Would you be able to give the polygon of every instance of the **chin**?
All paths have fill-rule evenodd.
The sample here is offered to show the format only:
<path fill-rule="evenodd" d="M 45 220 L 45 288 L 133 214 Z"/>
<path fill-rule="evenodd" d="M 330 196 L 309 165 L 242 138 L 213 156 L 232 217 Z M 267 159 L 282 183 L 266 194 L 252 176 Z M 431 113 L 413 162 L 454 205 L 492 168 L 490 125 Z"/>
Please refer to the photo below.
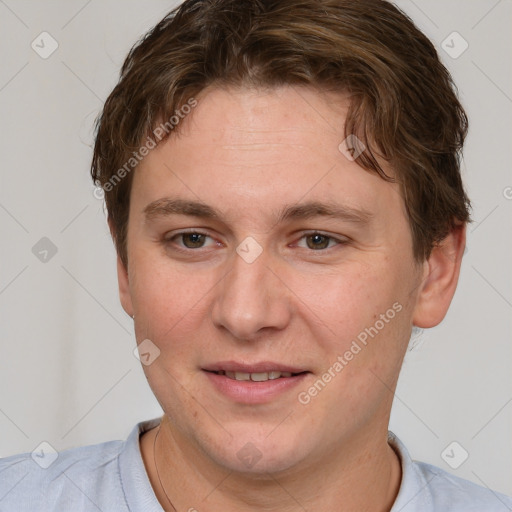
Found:
<path fill-rule="evenodd" d="M 300 463 L 306 456 L 311 446 L 307 446 L 304 441 L 309 438 L 296 431 L 292 432 L 284 427 L 278 434 L 275 430 L 269 435 L 268 431 L 262 432 L 255 429 L 251 433 L 251 428 L 246 425 L 229 431 L 234 435 L 227 444 L 223 439 L 204 447 L 203 448 L 215 462 L 228 470 L 249 475 L 264 476 L 270 473 L 275 474 L 289 470 Z"/>

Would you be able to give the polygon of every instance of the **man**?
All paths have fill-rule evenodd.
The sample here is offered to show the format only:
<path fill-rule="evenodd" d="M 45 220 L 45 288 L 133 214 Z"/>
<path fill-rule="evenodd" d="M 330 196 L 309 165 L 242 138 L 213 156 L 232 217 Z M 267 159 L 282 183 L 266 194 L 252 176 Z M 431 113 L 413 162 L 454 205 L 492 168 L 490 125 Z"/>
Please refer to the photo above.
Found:
<path fill-rule="evenodd" d="M 467 119 L 433 46 L 397 8 L 382 0 L 254 1 L 228 0 L 208 1 L 188 0 L 160 22 L 127 56 L 119 83 L 107 100 L 98 125 L 91 176 L 105 191 L 109 225 L 117 248 L 119 289 L 123 309 L 134 318 L 137 341 L 147 379 L 164 412 L 164 418 L 138 424 L 128 440 L 64 451 L 53 465 L 42 470 L 26 455 L 2 460 L 2 510 L 297 511 L 512 511 L 512 500 L 425 464 L 412 462 L 403 444 L 388 429 L 392 397 L 413 326 L 431 328 L 443 320 L 456 288 L 464 246 L 469 203 L 460 180 L 459 158 L 467 128 Z"/>

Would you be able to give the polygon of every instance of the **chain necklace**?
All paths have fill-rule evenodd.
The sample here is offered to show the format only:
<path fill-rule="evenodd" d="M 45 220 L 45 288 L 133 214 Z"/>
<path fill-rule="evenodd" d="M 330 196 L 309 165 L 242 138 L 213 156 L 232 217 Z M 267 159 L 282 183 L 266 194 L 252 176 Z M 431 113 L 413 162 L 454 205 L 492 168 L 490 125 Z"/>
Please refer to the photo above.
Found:
<path fill-rule="evenodd" d="M 160 432 L 161 425 L 160 423 L 157 433 L 156 433 L 153 445 L 153 456 L 154 464 L 159 482 L 162 489 L 169 503 L 174 511 L 177 512 L 177 510 L 174 506 L 167 493 L 164 486 L 163 485 L 159 474 L 158 467 L 156 461 L 156 442 Z"/>

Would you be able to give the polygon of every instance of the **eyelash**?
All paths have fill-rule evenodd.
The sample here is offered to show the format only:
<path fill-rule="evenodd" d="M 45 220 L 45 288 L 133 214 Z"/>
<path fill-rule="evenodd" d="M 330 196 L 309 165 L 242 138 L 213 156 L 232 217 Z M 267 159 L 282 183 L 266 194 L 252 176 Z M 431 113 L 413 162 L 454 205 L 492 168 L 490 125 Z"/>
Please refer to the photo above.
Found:
<path fill-rule="evenodd" d="M 329 240 L 329 243 L 334 240 L 335 245 L 321 249 L 312 249 L 305 247 L 301 247 L 309 250 L 311 252 L 325 252 L 329 249 L 331 249 L 339 245 L 347 245 L 348 240 L 335 237 L 319 231 L 311 231 L 303 232 L 299 240 L 301 240 L 310 236 L 317 235 L 325 238 Z M 176 233 L 170 237 L 166 237 L 164 241 L 165 244 L 173 244 L 176 239 L 188 234 L 194 234 L 201 235 L 214 240 L 211 236 L 204 232 L 196 230 L 190 230 L 186 231 L 183 231 Z M 174 246 L 176 250 L 185 252 L 198 251 L 206 247 L 191 248 L 178 246 Z"/>

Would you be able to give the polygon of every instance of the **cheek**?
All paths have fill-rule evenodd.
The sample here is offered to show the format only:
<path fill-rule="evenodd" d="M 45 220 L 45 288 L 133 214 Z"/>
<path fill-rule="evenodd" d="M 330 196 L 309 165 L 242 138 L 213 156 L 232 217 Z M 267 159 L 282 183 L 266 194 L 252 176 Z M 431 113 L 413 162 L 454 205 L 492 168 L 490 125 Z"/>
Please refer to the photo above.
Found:
<path fill-rule="evenodd" d="M 189 347 L 193 342 L 189 334 L 198 328 L 198 322 L 205 318 L 204 308 L 210 291 L 215 282 L 213 276 L 202 273 L 192 274 L 183 272 L 162 257 L 153 257 L 149 254 L 141 254 L 133 259 L 133 274 L 131 278 L 131 290 L 136 318 L 137 340 L 149 338 L 158 345 L 172 341 L 174 353 L 180 350 L 185 343 Z"/>
<path fill-rule="evenodd" d="M 350 270 L 345 271 L 341 270 L 335 274 L 303 280 L 300 293 L 304 300 L 303 314 L 308 316 L 310 325 L 313 321 L 319 326 L 314 336 L 325 357 L 323 361 L 326 369 L 332 368 L 337 361 L 343 366 L 341 372 L 338 364 L 336 375 L 343 373 L 346 379 L 353 379 L 358 382 L 358 386 L 366 386 L 375 378 L 373 374 L 380 375 L 387 380 L 395 374 L 403 356 L 410 334 L 412 313 L 406 284 L 411 278 L 381 258 L 381 263 L 362 266 L 353 265 Z M 366 392 L 362 388 L 357 392 Z"/>
<path fill-rule="evenodd" d="M 153 360 L 147 365 L 142 366 L 149 384 L 164 410 L 169 411 L 187 410 L 197 415 L 197 404 L 193 398 L 200 393 L 196 379 L 197 368 L 196 361 L 205 340 L 205 331 L 202 327 L 209 318 L 204 310 L 207 299 L 207 293 L 211 286 L 201 277 L 192 278 L 160 258 L 142 253 L 133 258 L 133 273 L 131 281 L 131 287 L 136 319 L 135 324 L 136 337 L 138 344 L 150 339 Z M 188 391 L 184 394 L 183 387 Z"/>
<path fill-rule="evenodd" d="M 299 291 L 297 294 L 310 311 L 323 323 L 330 333 L 341 340 L 347 341 L 347 337 L 355 336 L 366 327 L 372 325 L 379 319 L 379 315 L 385 313 L 400 296 L 399 286 L 393 280 L 390 269 L 385 270 L 373 265 L 361 265 L 353 264 L 339 269 L 334 273 L 307 277 L 298 282 L 296 286 Z"/>

